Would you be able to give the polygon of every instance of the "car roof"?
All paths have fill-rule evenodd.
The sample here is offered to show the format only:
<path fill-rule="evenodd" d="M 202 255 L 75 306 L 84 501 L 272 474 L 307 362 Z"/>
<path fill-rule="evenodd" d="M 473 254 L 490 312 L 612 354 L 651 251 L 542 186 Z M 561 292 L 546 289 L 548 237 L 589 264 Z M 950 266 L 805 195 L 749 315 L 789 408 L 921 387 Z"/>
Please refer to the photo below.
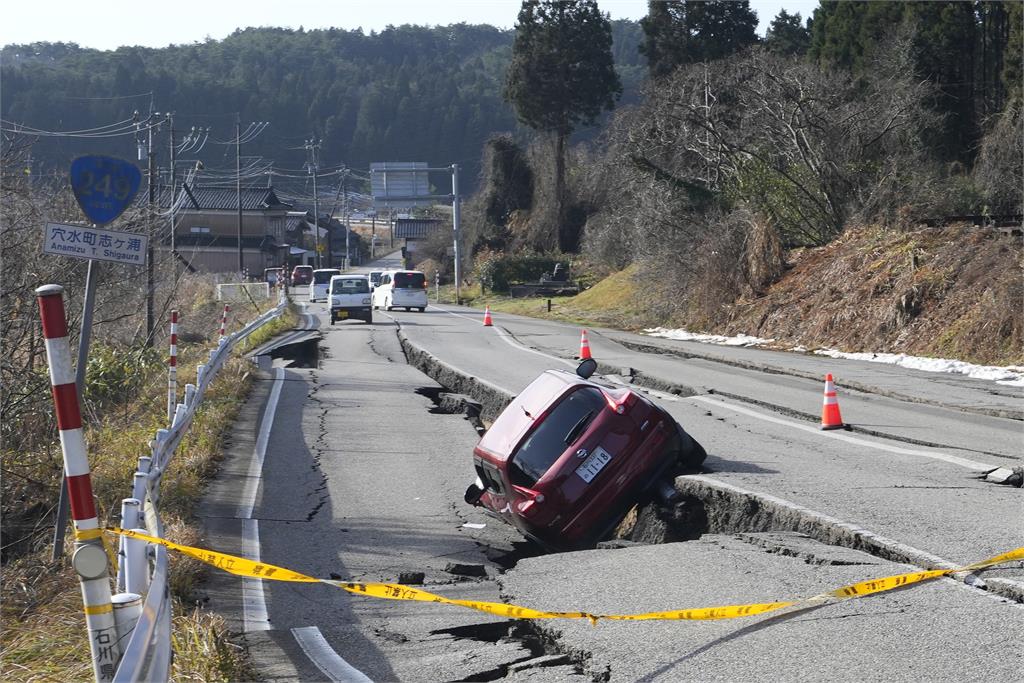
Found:
<path fill-rule="evenodd" d="M 317 269 L 313 271 L 315 272 L 336 272 L 340 274 L 340 270 L 336 268 L 320 268 L 322 269 Z"/>
<path fill-rule="evenodd" d="M 513 450 L 533 424 L 535 419 L 574 386 L 591 384 L 575 374 L 559 370 L 547 370 L 538 377 L 519 394 L 499 416 L 481 439 L 477 447 L 485 450 L 499 460 L 507 460 Z"/>
<path fill-rule="evenodd" d="M 343 273 L 336 275 L 332 276 L 331 280 L 338 279 L 368 279 L 368 276 L 362 273 Z"/>

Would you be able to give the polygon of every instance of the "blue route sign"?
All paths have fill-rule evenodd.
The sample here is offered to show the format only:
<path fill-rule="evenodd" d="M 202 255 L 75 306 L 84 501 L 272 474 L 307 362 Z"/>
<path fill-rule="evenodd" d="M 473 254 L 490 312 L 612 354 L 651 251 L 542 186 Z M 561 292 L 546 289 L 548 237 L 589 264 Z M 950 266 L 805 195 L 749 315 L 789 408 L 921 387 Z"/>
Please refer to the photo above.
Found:
<path fill-rule="evenodd" d="M 134 199 L 141 182 L 141 173 L 134 164 L 120 159 L 104 156 L 90 155 L 77 158 L 71 163 L 70 176 L 73 192 L 83 212 L 89 220 L 98 225 L 103 225 L 112 221 L 120 215 Z"/>

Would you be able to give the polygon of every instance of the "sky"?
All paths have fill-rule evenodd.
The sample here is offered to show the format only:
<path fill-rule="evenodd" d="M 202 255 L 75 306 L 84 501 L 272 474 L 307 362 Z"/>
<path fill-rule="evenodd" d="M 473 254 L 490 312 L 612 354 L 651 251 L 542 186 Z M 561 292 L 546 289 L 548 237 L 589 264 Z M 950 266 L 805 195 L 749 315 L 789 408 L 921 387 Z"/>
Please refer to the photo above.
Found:
<path fill-rule="evenodd" d="M 251 26 L 276 26 L 307 29 L 333 27 L 348 29 L 380 30 L 390 24 L 444 25 L 458 22 L 485 23 L 505 28 L 514 26 L 521 0 L 248 0 L 244 2 L 216 0 L 176 0 L 171 3 L 131 3 L 85 2 L 78 0 L 8 0 L 0 6 L 0 45 L 40 42 L 73 42 L 85 47 L 110 50 L 126 44 L 156 47 L 224 38 L 236 29 Z M 783 8 L 806 19 L 818 4 L 818 0 L 750 0 L 760 20 L 759 32 L 762 36 L 768 24 Z M 647 0 L 598 0 L 599 7 L 614 19 L 639 19 L 646 14 Z"/>

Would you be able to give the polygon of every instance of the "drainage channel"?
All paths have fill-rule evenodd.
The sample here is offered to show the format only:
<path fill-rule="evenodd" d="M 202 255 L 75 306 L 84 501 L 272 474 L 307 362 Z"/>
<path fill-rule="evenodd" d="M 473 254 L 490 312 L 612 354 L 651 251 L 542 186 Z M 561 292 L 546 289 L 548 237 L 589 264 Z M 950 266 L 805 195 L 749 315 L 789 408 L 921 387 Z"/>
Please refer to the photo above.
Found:
<path fill-rule="evenodd" d="M 684 497 L 670 507 L 656 501 L 640 501 L 628 514 L 609 539 L 599 544 L 598 548 L 614 549 L 634 544 L 651 544 L 695 540 L 706 534 L 729 534 L 771 548 L 773 552 L 786 553 L 794 538 L 803 537 L 830 546 L 858 551 L 890 561 L 931 569 L 953 568 L 951 564 L 938 557 L 842 521 L 771 496 L 742 490 L 703 475 L 682 475 L 674 483 Z M 478 403 L 485 419 L 495 417 L 514 397 L 473 377 L 466 376 L 411 343 L 399 328 L 398 335 L 409 363 L 445 387 L 467 395 Z M 1024 582 L 996 577 L 983 579 L 973 574 L 958 574 L 954 576 L 966 584 L 1018 602 L 1024 602 Z M 691 388 L 672 385 L 655 388 L 678 395 L 695 395 Z M 599 371 L 610 374 L 621 372 L 619 368 L 599 366 Z M 755 541 L 744 535 L 757 534 Z"/>

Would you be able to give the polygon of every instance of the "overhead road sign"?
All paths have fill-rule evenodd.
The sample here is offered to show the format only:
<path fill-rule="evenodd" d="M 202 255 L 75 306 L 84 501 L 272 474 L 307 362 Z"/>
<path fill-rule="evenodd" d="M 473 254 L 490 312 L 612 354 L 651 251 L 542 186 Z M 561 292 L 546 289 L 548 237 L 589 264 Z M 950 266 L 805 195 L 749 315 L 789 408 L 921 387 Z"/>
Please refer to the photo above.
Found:
<path fill-rule="evenodd" d="M 45 227 L 43 253 L 65 256 L 87 260 L 99 260 L 139 266 L 145 265 L 149 237 L 139 234 L 122 232 L 86 226 L 56 223 L 47 223 Z"/>
<path fill-rule="evenodd" d="M 429 171 L 432 170 L 426 162 L 378 162 L 370 164 L 371 193 L 373 197 L 375 208 L 389 207 L 394 208 L 406 208 L 433 204 L 435 199 L 430 192 Z"/>
<path fill-rule="evenodd" d="M 71 163 L 70 178 L 73 192 L 83 212 L 89 220 L 98 225 L 107 224 L 119 216 L 133 200 L 141 184 L 141 173 L 134 164 L 117 158 L 95 155 L 78 157 Z"/>

